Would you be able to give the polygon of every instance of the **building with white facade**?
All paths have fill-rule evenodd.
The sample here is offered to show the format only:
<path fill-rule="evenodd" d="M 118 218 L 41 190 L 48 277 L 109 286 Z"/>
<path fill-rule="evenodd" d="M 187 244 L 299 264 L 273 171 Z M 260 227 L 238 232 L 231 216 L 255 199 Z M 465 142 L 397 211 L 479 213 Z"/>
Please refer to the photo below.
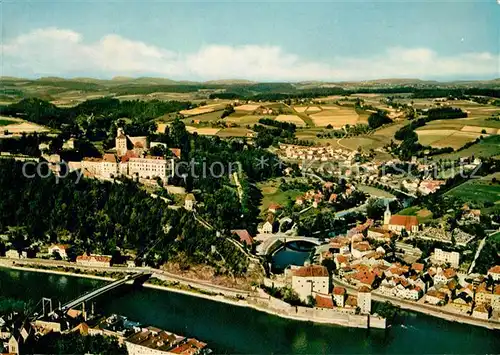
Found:
<path fill-rule="evenodd" d="M 457 252 L 448 252 L 441 250 L 443 249 L 435 248 L 434 250 L 434 254 L 432 258 L 436 263 L 449 263 L 453 267 L 458 268 L 459 264 L 460 254 Z"/>
<path fill-rule="evenodd" d="M 361 315 L 362 314 L 370 314 L 371 312 L 371 289 L 365 286 L 361 286 L 358 291 L 357 304 L 360 310 Z"/>
<path fill-rule="evenodd" d="M 487 275 L 493 277 L 491 278 L 495 281 L 500 281 L 500 265 L 496 265 L 489 269 Z"/>
<path fill-rule="evenodd" d="M 333 290 L 332 295 L 333 293 L 333 300 L 336 306 L 339 307 L 344 307 L 347 294 L 346 289 L 342 287 L 334 287 Z"/>
<path fill-rule="evenodd" d="M 141 178 L 152 179 L 158 177 L 162 179 L 167 179 L 167 173 L 169 165 L 170 166 L 169 162 L 164 157 L 148 156 L 142 158 L 136 157 L 130 158 L 128 164 L 128 175 L 133 176 L 137 176 Z"/>
<path fill-rule="evenodd" d="M 193 338 L 187 338 L 153 327 L 147 327 L 125 339 L 125 344 L 128 355 L 154 355 L 177 354 L 195 355 L 202 354 L 207 354 L 211 352 L 206 347 L 208 345 Z"/>
<path fill-rule="evenodd" d="M 96 267 L 110 267 L 111 265 L 111 258 L 110 256 L 100 255 L 81 255 L 76 258 L 76 263 L 83 266 Z"/>
<path fill-rule="evenodd" d="M 55 245 L 51 245 L 48 249 L 48 253 L 51 255 L 55 254 L 53 253 L 58 253 L 61 258 L 63 259 L 67 259 L 67 252 L 66 252 L 69 247 L 68 245 L 58 244 L 53 244 Z"/>
<path fill-rule="evenodd" d="M 326 267 L 317 265 L 311 265 L 297 268 L 292 270 L 292 288 L 298 295 L 301 300 L 305 302 L 307 301 L 309 296 L 314 297 L 314 293 L 329 294 L 329 275 Z"/>

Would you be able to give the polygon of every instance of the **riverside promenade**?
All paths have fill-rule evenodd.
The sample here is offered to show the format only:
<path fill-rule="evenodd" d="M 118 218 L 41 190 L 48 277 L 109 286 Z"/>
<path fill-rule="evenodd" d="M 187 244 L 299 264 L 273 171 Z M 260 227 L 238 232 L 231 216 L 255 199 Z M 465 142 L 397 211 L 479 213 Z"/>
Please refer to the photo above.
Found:
<path fill-rule="evenodd" d="M 112 277 L 92 275 L 92 272 L 114 272 L 118 273 L 147 272 L 153 273 L 152 277 L 165 281 L 172 281 L 187 286 L 193 290 L 180 289 L 173 286 L 158 285 L 146 282 L 143 286 L 156 289 L 199 297 L 223 303 L 250 308 L 276 316 L 297 321 L 336 325 L 345 327 L 362 328 L 387 328 L 385 319 L 375 316 L 338 313 L 333 310 L 293 306 L 269 295 L 259 288 L 251 291 L 220 286 L 171 274 L 158 269 L 138 267 L 88 267 L 62 261 L 35 259 L 16 259 L 0 258 L 0 266 L 14 270 L 45 273 L 103 280 L 108 281 L 115 281 Z M 63 271 L 55 269 L 61 267 L 67 268 Z M 211 294 L 198 292 L 205 291 Z"/>

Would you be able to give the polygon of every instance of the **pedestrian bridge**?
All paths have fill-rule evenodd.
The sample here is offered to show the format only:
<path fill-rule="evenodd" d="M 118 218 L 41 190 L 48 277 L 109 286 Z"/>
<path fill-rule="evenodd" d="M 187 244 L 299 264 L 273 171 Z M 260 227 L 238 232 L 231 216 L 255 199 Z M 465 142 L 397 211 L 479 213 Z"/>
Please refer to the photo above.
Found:
<path fill-rule="evenodd" d="M 257 246 L 256 250 L 258 255 L 264 256 L 272 254 L 280 246 L 289 243 L 299 241 L 307 242 L 318 246 L 323 243 L 317 238 L 301 236 L 293 236 L 282 234 L 277 235 L 271 235 L 260 244 Z"/>
<path fill-rule="evenodd" d="M 121 279 L 115 281 L 102 287 L 84 294 L 73 300 L 63 305 L 60 309 L 65 312 L 72 308 L 76 307 L 81 304 L 97 297 L 101 295 L 125 284 L 132 281 L 135 283 L 143 283 L 153 274 L 145 272 L 138 272 L 140 273 L 130 274 Z"/>

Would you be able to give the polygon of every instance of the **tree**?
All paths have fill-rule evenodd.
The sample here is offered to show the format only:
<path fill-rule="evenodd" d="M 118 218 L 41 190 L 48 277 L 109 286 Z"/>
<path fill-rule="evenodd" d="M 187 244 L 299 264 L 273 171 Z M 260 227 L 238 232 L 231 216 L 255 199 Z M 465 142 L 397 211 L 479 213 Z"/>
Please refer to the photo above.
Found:
<path fill-rule="evenodd" d="M 366 209 L 367 217 L 370 219 L 376 220 L 380 220 L 384 214 L 385 208 L 386 208 L 384 203 L 383 200 L 375 198 L 370 198 L 368 201 L 367 207 Z"/>
<path fill-rule="evenodd" d="M 375 113 L 373 113 L 369 116 L 368 121 L 369 126 L 371 129 L 375 129 L 385 124 L 390 123 L 393 121 L 387 116 L 387 112 L 379 110 Z"/>
<path fill-rule="evenodd" d="M 307 305 L 311 307 L 314 307 L 316 305 L 316 301 L 314 297 L 311 295 L 310 294 L 307 298 Z"/>

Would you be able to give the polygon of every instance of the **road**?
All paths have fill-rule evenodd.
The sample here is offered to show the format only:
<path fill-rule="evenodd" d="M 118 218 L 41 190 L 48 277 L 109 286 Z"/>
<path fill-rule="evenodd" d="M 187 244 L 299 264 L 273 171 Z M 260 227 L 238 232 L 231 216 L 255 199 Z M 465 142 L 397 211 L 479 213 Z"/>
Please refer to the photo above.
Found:
<path fill-rule="evenodd" d="M 482 239 L 479 245 L 477 250 L 473 261 L 468 271 L 468 274 L 471 274 L 475 266 L 475 263 L 481 252 L 485 244 L 487 238 L 494 234 L 498 233 L 498 231 L 494 231 L 494 232 Z"/>
<path fill-rule="evenodd" d="M 378 294 L 376 290 L 372 292 L 372 300 L 380 302 L 384 302 L 388 301 L 402 308 L 422 313 L 451 321 L 470 324 L 493 329 L 500 329 L 500 322 L 498 321 L 477 319 L 470 316 L 448 311 L 442 307 L 413 302 L 394 297 Z M 357 288 L 334 276 L 332 278 L 335 285 L 344 287 L 352 294 L 357 294 Z"/>
<path fill-rule="evenodd" d="M 9 259 L 4 257 L 0 257 L 0 266 L 11 267 L 15 262 L 15 266 L 32 265 L 36 265 L 48 267 L 64 267 L 76 269 L 92 271 L 117 272 L 125 273 L 148 272 L 153 273 L 153 277 L 168 281 L 177 282 L 184 285 L 206 290 L 216 293 L 221 293 L 233 296 L 237 294 L 247 296 L 251 291 L 226 286 L 216 285 L 211 282 L 187 277 L 167 272 L 159 269 L 147 267 L 118 267 L 114 266 L 110 267 L 83 267 L 67 261 L 62 261 L 39 259 Z M 83 276 L 81 275 L 75 274 L 75 276 Z"/>

